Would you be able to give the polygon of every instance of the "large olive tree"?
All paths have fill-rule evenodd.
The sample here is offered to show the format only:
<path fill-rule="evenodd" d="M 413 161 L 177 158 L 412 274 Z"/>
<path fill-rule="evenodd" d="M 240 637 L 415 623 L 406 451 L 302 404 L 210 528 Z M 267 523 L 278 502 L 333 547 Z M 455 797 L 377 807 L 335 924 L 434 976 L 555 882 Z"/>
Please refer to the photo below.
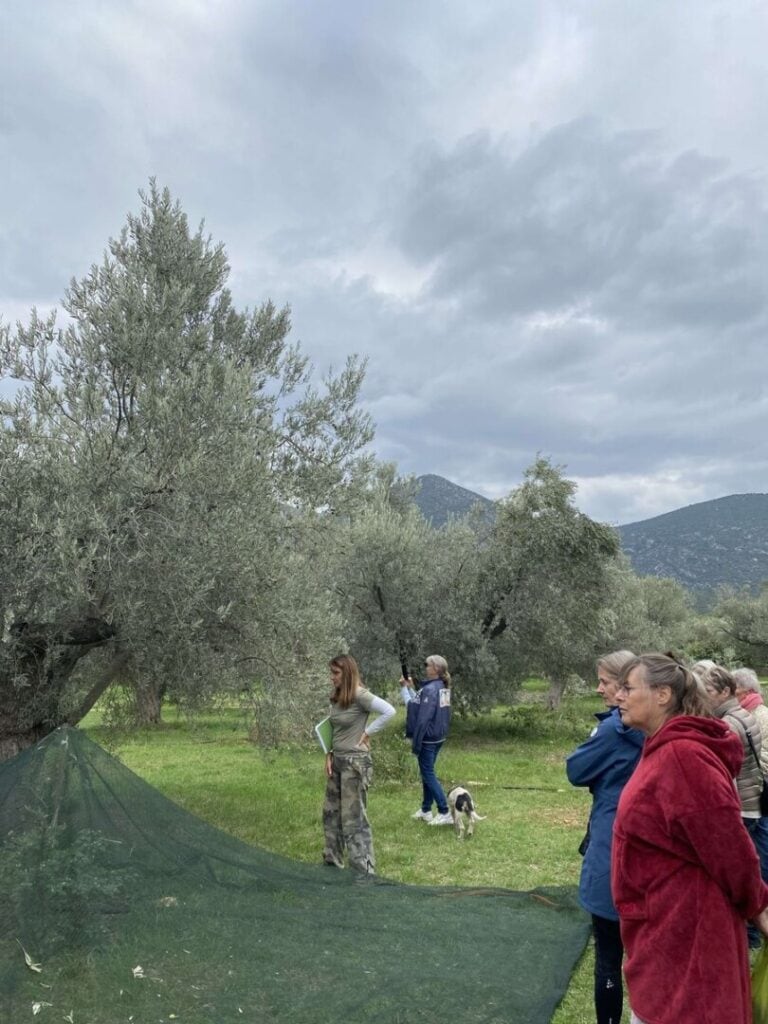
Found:
<path fill-rule="evenodd" d="M 2 402 L 0 440 L 0 757 L 9 755 L 63 723 L 77 721 L 115 679 L 132 690 L 150 718 L 165 686 L 180 700 L 202 700 L 215 689 L 254 683 L 260 697 L 303 685 L 317 648 L 338 628 L 325 593 L 307 584 L 306 537 L 326 523 L 320 509 L 342 510 L 355 483 L 369 468 L 361 452 L 371 437 L 370 421 L 356 407 L 363 367 L 351 359 L 341 373 L 313 387 L 306 359 L 287 342 L 289 316 L 268 302 L 251 311 L 237 311 L 225 286 L 229 270 L 224 250 L 198 230 L 192 234 L 180 206 L 152 183 L 139 209 L 87 276 L 71 282 L 63 303 L 67 322 L 58 327 L 55 314 L 3 332 L 0 373 L 19 382 L 13 399 Z"/>
<path fill-rule="evenodd" d="M 558 705 L 569 675 L 585 671 L 603 642 L 605 609 L 611 598 L 610 572 L 619 554 L 617 531 L 588 517 L 574 506 L 575 485 L 545 458 L 539 457 L 526 471 L 523 482 L 497 508 L 496 520 L 482 549 L 475 602 L 482 616 L 482 631 L 492 645 L 504 676 L 512 683 L 530 674 L 542 675 L 550 681 L 550 706 Z"/>

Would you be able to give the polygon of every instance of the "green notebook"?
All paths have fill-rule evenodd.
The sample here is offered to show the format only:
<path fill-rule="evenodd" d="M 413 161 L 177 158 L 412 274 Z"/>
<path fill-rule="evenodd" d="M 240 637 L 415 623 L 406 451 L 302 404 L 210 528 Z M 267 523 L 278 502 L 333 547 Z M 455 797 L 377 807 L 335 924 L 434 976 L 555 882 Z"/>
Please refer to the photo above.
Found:
<path fill-rule="evenodd" d="M 332 751 L 333 728 L 329 716 L 314 726 L 314 731 L 323 750 L 326 754 Z"/>

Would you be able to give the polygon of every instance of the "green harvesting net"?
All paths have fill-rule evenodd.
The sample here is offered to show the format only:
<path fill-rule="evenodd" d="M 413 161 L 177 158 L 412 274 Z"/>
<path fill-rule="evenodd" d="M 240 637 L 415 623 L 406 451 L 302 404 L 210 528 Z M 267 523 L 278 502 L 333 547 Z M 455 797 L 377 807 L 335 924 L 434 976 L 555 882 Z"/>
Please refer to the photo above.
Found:
<path fill-rule="evenodd" d="M 260 1022 L 282 1024 L 452 1022 L 543 1024 L 550 1019 L 585 943 L 589 924 L 568 891 L 428 888 L 396 884 L 377 879 L 357 882 L 349 872 L 294 862 L 237 841 L 176 806 L 75 729 L 62 729 L 0 768 L 0 1022 L 71 1020 L 75 1024 L 112 1024 Z"/>

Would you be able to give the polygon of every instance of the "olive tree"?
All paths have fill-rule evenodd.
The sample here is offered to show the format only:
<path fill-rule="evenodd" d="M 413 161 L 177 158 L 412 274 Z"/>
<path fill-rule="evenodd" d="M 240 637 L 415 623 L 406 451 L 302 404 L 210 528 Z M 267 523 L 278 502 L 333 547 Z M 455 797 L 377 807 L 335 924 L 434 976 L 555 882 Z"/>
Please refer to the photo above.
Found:
<path fill-rule="evenodd" d="M 344 621 L 345 639 L 368 676 L 393 683 L 399 676 L 401 663 L 406 663 L 414 678 L 420 678 L 425 657 L 438 652 L 448 660 L 458 704 L 474 706 L 497 678 L 495 662 L 481 630 L 480 620 L 471 604 L 478 545 L 477 535 L 467 524 L 455 522 L 434 530 L 411 501 L 408 482 L 395 480 L 392 469 L 380 471 L 377 486 L 371 489 L 365 503 L 336 527 L 329 565 L 329 585 Z"/>
<path fill-rule="evenodd" d="M 638 575 L 634 573 L 626 556 L 622 554 L 616 561 L 606 567 L 609 592 L 601 616 L 602 627 L 600 643 L 603 650 L 628 649 L 638 652 L 676 650 L 686 649 L 693 629 L 694 616 L 691 597 L 684 587 L 674 579 Z"/>
<path fill-rule="evenodd" d="M 512 698 L 523 678 L 538 673 L 550 680 L 550 705 L 557 705 L 570 675 L 586 671 L 597 653 L 602 653 L 615 620 L 610 615 L 620 557 L 616 531 L 581 514 L 573 504 L 574 485 L 543 457 L 527 470 L 523 481 L 497 508 L 493 523 L 479 516 L 434 530 L 413 505 L 392 507 L 392 486 L 376 490 L 368 504 L 341 527 L 334 543 L 332 591 L 336 594 L 349 645 L 378 675 L 397 671 L 398 658 L 438 652 L 446 656 L 457 681 L 456 694 L 460 703 L 475 711 Z"/>
<path fill-rule="evenodd" d="M 17 392 L 0 409 L 0 546 L 4 560 L 0 589 L 0 756 L 7 756 L 65 722 L 77 722 L 115 679 L 145 698 L 150 716 L 163 688 L 192 705 L 224 687 L 252 685 L 264 700 L 276 692 L 287 706 L 315 669 L 316 651 L 338 635 L 339 622 L 323 589 L 307 586 L 306 537 L 327 526 L 318 509 L 342 510 L 370 465 L 362 451 L 373 435 L 369 421 L 356 406 L 364 368 L 352 358 L 340 372 L 315 386 L 307 359 L 287 341 L 290 316 L 267 301 L 254 310 L 236 311 L 226 284 L 229 271 L 224 249 L 199 230 L 191 232 L 179 204 L 153 183 L 99 263 L 66 290 L 63 327 L 55 314 L 3 331 L 0 373 L 19 382 Z"/>
<path fill-rule="evenodd" d="M 504 677 L 512 684 L 532 674 L 542 675 L 550 681 L 549 706 L 558 705 L 570 674 L 585 671 L 601 646 L 602 616 L 610 598 L 609 571 L 620 552 L 617 532 L 579 512 L 573 501 L 575 485 L 545 458 L 540 457 L 526 470 L 522 484 L 497 506 L 497 516 L 483 548 L 475 601 L 482 617 L 482 633 L 490 641 Z"/>
<path fill-rule="evenodd" d="M 768 668 L 768 584 L 763 584 L 759 593 L 755 594 L 746 589 L 721 593 L 710 620 L 712 631 L 733 660 L 763 672 Z"/>

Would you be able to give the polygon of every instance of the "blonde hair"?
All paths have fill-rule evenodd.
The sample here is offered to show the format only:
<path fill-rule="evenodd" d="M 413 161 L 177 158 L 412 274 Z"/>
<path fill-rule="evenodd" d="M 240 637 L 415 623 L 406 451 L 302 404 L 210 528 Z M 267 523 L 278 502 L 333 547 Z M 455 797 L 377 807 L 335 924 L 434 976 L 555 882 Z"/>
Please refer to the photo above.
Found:
<path fill-rule="evenodd" d="M 430 655 L 425 660 L 426 664 L 431 664 L 438 673 L 439 677 L 445 682 L 446 686 L 451 687 L 451 677 L 448 671 L 448 664 L 445 658 L 439 655 Z"/>
<path fill-rule="evenodd" d="M 603 655 L 597 659 L 596 666 L 598 673 L 602 670 L 613 679 L 617 681 L 626 663 L 636 657 L 633 652 L 626 650 L 620 650 Z"/>
<path fill-rule="evenodd" d="M 705 687 L 710 686 L 719 694 L 728 693 L 734 697 L 736 688 L 734 680 L 730 672 L 723 667 L 713 663 L 699 678 Z"/>
<path fill-rule="evenodd" d="M 703 679 L 710 670 L 716 667 L 716 662 L 710 659 L 700 659 L 691 666 L 691 670 L 699 679 Z"/>

